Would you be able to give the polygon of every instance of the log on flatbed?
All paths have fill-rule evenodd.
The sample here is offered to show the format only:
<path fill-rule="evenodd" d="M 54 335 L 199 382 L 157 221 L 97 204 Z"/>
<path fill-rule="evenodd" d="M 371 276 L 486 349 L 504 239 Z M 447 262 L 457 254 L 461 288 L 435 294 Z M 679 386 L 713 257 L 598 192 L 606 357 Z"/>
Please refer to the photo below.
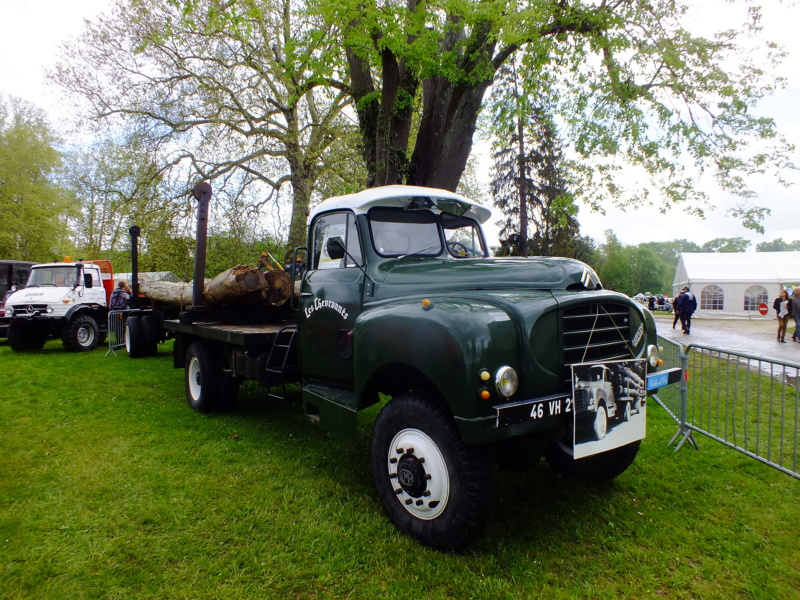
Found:
<path fill-rule="evenodd" d="M 221 273 L 215 277 L 205 286 L 204 296 L 209 305 L 221 305 L 230 303 L 235 300 L 261 290 L 268 286 L 268 281 L 261 270 L 245 265 L 238 265 Z"/>
<path fill-rule="evenodd" d="M 205 282 L 204 298 L 209 306 L 237 305 L 241 304 L 274 307 L 284 305 L 293 293 L 290 275 L 286 271 L 274 270 L 264 272 L 251 266 L 239 265 L 220 274 L 212 280 Z M 146 297 L 157 303 L 180 308 L 190 307 L 192 303 L 192 283 L 175 283 L 142 278 L 139 285 L 140 292 Z"/>
<path fill-rule="evenodd" d="M 179 283 L 164 281 L 158 281 L 143 277 L 139 280 L 139 290 L 142 295 L 151 300 L 158 303 L 181 308 L 192 304 L 192 283 Z"/>
<path fill-rule="evenodd" d="M 264 272 L 264 277 L 267 283 L 266 286 L 255 293 L 242 298 L 242 302 L 250 302 L 264 306 L 281 306 L 289 299 L 292 293 L 292 288 L 291 279 L 288 273 L 284 271 L 274 270 Z"/>

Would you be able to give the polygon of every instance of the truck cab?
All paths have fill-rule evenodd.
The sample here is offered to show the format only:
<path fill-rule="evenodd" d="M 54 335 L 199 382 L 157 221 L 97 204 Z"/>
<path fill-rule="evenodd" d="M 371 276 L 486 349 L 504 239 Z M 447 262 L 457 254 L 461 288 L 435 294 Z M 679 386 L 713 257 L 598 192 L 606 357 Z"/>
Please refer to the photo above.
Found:
<path fill-rule="evenodd" d="M 10 320 L 8 335 L 10 347 L 15 351 L 29 351 L 41 349 L 48 338 L 52 336 L 61 337 L 66 349 L 73 351 L 87 351 L 95 348 L 103 334 L 107 332 L 107 309 L 113 285 L 113 272 L 109 261 L 84 261 L 75 263 L 71 262 L 43 263 L 33 267 L 25 289 L 14 292 L 6 301 L 6 315 Z"/>

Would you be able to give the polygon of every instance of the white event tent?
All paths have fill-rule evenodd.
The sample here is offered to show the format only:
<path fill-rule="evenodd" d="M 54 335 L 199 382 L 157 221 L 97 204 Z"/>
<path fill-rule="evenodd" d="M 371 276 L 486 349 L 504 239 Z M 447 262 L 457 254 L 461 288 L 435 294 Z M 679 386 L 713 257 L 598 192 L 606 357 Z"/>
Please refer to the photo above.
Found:
<path fill-rule="evenodd" d="M 726 317 L 775 318 L 772 305 L 780 290 L 800 285 L 800 251 L 786 252 L 706 253 L 681 253 L 673 284 L 673 294 L 677 295 L 684 286 L 688 286 L 699 302 L 696 316 L 709 318 Z M 768 308 L 767 315 L 761 317 L 758 306 L 765 302 Z"/>

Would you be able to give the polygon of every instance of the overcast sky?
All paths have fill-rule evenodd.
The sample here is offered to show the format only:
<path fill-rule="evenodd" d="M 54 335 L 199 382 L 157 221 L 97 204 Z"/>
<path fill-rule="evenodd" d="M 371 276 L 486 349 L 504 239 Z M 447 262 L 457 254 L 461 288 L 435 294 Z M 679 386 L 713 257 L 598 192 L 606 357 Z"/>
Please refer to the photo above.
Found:
<path fill-rule="evenodd" d="M 81 30 L 84 18 L 90 18 L 107 7 L 109 3 L 99 0 L 39 0 L 35 2 L 0 0 L 0 13 L 3 17 L 0 27 L 0 93 L 21 97 L 48 111 L 58 123 L 59 91 L 51 88 L 44 81 L 44 70 L 55 62 L 60 43 L 77 35 Z M 623 212 L 610 208 L 604 217 L 582 206 L 579 217 L 582 233 L 602 242 L 604 230 L 613 229 L 623 244 L 635 244 L 645 241 L 660 241 L 685 238 L 701 244 L 714 238 L 740 236 L 758 242 L 781 237 L 788 241 L 800 239 L 800 187 L 782 189 L 767 178 L 752 183 L 760 197 L 757 203 L 770 207 L 774 213 L 765 221 L 766 233 L 762 236 L 745 229 L 734 219 L 724 216 L 724 208 L 732 205 L 732 199 L 719 192 L 712 193 L 714 203 L 723 208 L 709 214 L 705 220 L 683 215 L 680 209 L 669 211 L 667 215 L 661 215 L 656 207 L 647 207 Z M 780 72 L 788 79 L 788 87 L 763 103 L 762 110 L 765 115 L 775 118 L 781 130 L 796 145 L 800 144 L 800 39 L 795 27 L 800 21 L 800 9 L 795 2 L 785 3 L 767 0 L 764 22 L 765 38 L 783 45 L 790 53 Z M 718 3 L 712 12 L 709 1 L 693 0 L 705 10 L 708 21 L 720 26 L 725 14 L 731 12 L 730 6 Z M 790 180 L 800 182 L 800 174 L 787 174 Z M 800 165 L 800 151 L 795 156 L 795 163 Z"/>

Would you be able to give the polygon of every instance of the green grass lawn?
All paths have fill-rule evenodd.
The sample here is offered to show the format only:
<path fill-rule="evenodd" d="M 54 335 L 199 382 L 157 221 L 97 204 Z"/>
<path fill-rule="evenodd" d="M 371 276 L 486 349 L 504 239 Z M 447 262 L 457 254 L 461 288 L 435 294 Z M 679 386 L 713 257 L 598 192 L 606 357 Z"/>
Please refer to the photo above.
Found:
<path fill-rule="evenodd" d="M 246 385 L 236 412 L 207 416 L 192 412 L 185 403 L 181 371 L 172 369 L 168 346 L 151 358 L 104 357 L 104 349 L 85 354 L 66 354 L 59 341 L 49 342 L 39 354 L 15 354 L 0 340 L 0 365 L 3 375 L 0 429 L 0 597 L 4 599 L 162 598 L 167 599 L 363 598 L 726 599 L 797 599 L 800 595 L 800 482 L 702 437 L 700 452 L 687 448 L 675 454 L 666 446 L 676 426 L 656 404 L 650 403 L 648 436 L 634 465 L 614 482 L 596 485 L 560 477 L 544 464 L 527 474 L 500 473 L 497 507 L 488 528 L 478 541 L 459 554 L 432 551 L 399 534 L 384 516 L 372 484 L 368 464 L 369 429 L 376 411 L 363 415 L 359 438 L 355 444 L 340 442 L 304 420 L 297 392 L 285 401 L 268 400 L 258 386 Z"/>

